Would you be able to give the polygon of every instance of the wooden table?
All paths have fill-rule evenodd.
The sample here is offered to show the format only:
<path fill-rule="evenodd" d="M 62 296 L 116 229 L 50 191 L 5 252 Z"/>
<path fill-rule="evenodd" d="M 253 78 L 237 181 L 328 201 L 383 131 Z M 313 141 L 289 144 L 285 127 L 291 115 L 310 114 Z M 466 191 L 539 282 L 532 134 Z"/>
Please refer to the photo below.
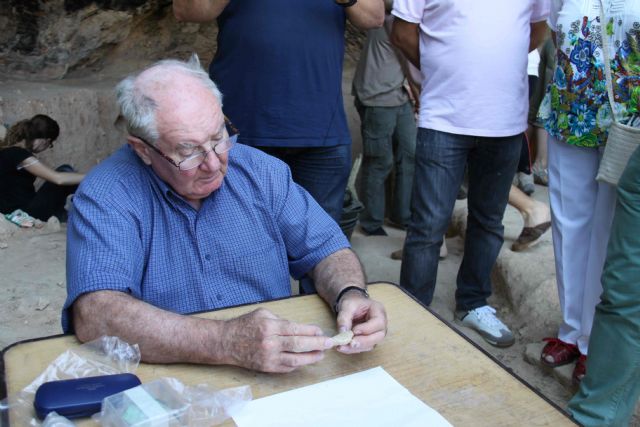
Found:
<path fill-rule="evenodd" d="M 374 367 L 381 366 L 398 381 L 421 400 L 438 411 L 454 426 L 552 426 L 575 425 L 562 410 L 540 395 L 489 355 L 395 285 L 387 283 L 370 284 L 370 295 L 385 304 L 388 315 L 389 325 L 387 338 L 374 351 L 357 355 L 344 355 L 335 351 L 329 351 L 323 361 L 288 374 L 265 374 L 231 366 L 163 365 L 141 364 L 136 373 L 144 383 L 159 377 L 176 377 L 190 385 L 206 382 L 220 389 L 250 384 L 254 399 L 327 380 Z M 3 351 L 2 382 L 4 386 L 0 391 L 11 395 L 23 389 L 61 353 L 79 344 L 75 337 L 62 335 L 13 344 Z M 221 319 L 234 317 L 262 306 L 287 319 L 299 322 L 318 324 L 329 334 L 335 333 L 335 320 L 327 305 L 316 296 L 301 296 L 259 304 L 236 307 L 197 315 L 202 317 Z M 92 425 L 89 420 L 82 425 Z M 226 425 L 235 425 L 229 420 Z"/>

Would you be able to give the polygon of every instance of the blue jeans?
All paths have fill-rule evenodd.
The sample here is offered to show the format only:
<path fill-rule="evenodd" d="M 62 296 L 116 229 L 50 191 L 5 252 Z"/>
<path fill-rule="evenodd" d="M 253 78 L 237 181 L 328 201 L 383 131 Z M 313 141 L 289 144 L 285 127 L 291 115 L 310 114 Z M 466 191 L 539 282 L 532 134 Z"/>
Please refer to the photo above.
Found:
<path fill-rule="evenodd" d="M 365 207 L 359 218 L 361 227 L 368 233 L 383 226 L 385 214 L 385 181 L 395 164 L 395 175 L 392 208 L 390 214 L 390 219 L 399 225 L 406 225 L 410 218 L 410 203 L 413 179 L 415 157 L 416 127 L 412 105 L 408 102 L 398 107 L 378 107 L 364 106 L 356 98 L 356 104 L 361 120 L 361 130 L 363 141 L 363 156 L 361 182 L 362 196 L 361 200 Z"/>
<path fill-rule="evenodd" d="M 325 147 L 255 147 L 285 162 L 291 170 L 293 181 L 302 186 L 339 225 L 343 207 L 345 191 L 351 168 L 351 144 Z M 304 277 L 300 282 L 300 292 L 304 294 L 315 293 L 315 286 L 310 278 Z"/>
<path fill-rule="evenodd" d="M 466 164 L 469 177 L 468 200 L 468 216 L 464 254 L 457 278 L 456 310 L 471 310 L 487 304 L 486 300 L 492 293 L 490 274 L 503 242 L 503 228 L 502 221 L 512 180 L 517 168 L 522 142 L 522 135 L 492 138 L 452 134 L 419 127 L 417 139 L 415 173 L 411 206 L 412 215 L 404 245 L 400 284 L 424 304 L 430 305 L 435 289 L 440 247 L 451 217 L 458 190 L 462 182 Z"/>

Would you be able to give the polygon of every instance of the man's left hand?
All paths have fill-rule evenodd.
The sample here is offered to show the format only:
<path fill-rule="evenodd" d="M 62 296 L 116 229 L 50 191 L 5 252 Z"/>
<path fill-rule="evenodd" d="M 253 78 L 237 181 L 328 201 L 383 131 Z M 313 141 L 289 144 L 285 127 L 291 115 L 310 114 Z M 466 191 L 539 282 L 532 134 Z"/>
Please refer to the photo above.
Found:
<path fill-rule="evenodd" d="M 339 311 L 337 317 L 337 324 L 339 332 L 353 330 L 354 336 L 350 344 L 339 346 L 336 350 L 347 354 L 364 352 L 372 350 L 375 346 L 383 340 L 386 335 L 387 329 L 387 321 L 386 312 L 382 304 L 374 300 L 367 298 L 359 293 L 351 292 L 344 296 L 340 302 Z"/>

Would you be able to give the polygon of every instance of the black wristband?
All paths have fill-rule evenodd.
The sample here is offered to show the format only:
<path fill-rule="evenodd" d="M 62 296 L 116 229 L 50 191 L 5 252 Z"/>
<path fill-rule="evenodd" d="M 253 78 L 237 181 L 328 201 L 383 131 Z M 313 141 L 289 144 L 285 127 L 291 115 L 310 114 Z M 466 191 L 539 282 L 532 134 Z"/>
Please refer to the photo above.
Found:
<path fill-rule="evenodd" d="M 334 304 L 333 307 L 334 312 L 336 313 L 338 312 L 339 304 L 342 298 L 347 292 L 352 290 L 356 290 L 360 292 L 367 298 L 369 298 L 369 295 L 366 289 L 359 286 L 353 285 L 345 287 L 341 290 L 337 296 Z"/>
<path fill-rule="evenodd" d="M 334 0 L 337 5 L 338 3 L 338 5 L 346 8 L 349 7 L 353 6 L 356 2 L 357 4 L 357 0 L 352 0 L 342 1 Z"/>

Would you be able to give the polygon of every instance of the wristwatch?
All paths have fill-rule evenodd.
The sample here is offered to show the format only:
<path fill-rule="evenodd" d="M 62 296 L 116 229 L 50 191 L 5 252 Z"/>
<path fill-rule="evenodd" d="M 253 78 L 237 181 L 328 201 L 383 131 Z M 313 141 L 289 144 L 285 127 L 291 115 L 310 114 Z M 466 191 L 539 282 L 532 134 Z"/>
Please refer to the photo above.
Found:
<path fill-rule="evenodd" d="M 334 0 L 336 4 L 346 8 L 349 7 L 353 6 L 356 2 L 357 4 L 357 0 Z"/>
<path fill-rule="evenodd" d="M 369 295 L 366 289 L 359 286 L 352 285 L 346 287 L 341 290 L 336 298 L 335 302 L 333 306 L 334 313 L 338 313 L 339 305 L 340 302 L 343 296 L 348 292 L 353 290 L 361 292 L 365 298 L 369 298 Z"/>

